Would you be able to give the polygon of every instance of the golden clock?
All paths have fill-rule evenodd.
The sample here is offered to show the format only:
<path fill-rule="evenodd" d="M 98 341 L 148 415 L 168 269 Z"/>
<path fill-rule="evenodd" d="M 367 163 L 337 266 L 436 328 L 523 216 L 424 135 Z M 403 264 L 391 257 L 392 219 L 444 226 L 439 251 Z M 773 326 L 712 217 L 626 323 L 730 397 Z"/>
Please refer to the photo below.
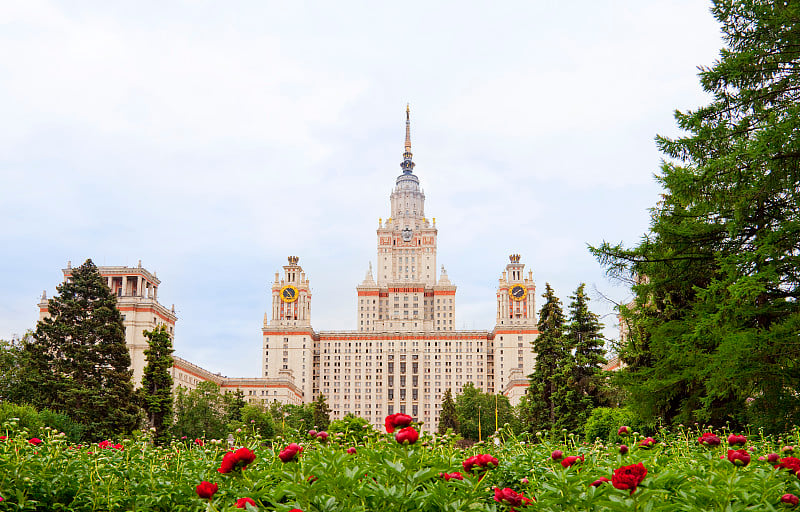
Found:
<path fill-rule="evenodd" d="M 280 291 L 280 297 L 283 302 L 288 303 L 294 302 L 298 299 L 299 295 L 298 289 L 292 285 L 285 285 Z"/>
<path fill-rule="evenodd" d="M 524 285 L 520 284 L 514 284 L 509 290 L 509 294 L 510 298 L 516 301 L 521 301 L 527 297 L 527 289 Z"/>

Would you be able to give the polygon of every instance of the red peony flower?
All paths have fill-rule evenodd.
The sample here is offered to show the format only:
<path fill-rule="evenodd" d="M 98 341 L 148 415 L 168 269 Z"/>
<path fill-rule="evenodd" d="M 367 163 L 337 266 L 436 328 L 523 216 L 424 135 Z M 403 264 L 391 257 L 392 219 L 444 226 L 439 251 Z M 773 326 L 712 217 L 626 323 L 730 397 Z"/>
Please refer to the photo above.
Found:
<path fill-rule="evenodd" d="M 37 438 L 34 437 L 29 440 L 29 443 L 34 445 L 35 447 L 43 442 L 41 439 Z"/>
<path fill-rule="evenodd" d="M 245 509 L 247 504 L 251 504 L 254 508 L 256 504 L 254 500 L 248 497 L 243 497 L 245 498 L 241 498 L 236 501 L 236 507 L 238 508 Z"/>
<path fill-rule="evenodd" d="M 580 456 L 569 456 L 561 460 L 560 464 L 565 468 L 571 467 L 573 465 L 579 461 L 584 463 L 585 457 L 586 456 L 582 455 Z"/>
<path fill-rule="evenodd" d="M 309 430 L 308 433 L 309 437 L 316 437 L 317 433 L 317 431 L 313 429 L 311 430 Z"/>
<path fill-rule="evenodd" d="M 395 434 L 395 438 L 398 443 L 403 444 L 413 444 L 419 439 L 419 434 L 414 428 L 409 426 L 401 429 Z"/>
<path fill-rule="evenodd" d="M 796 474 L 800 471 L 800 459 L 793 457 L 787 457 L 780 459 L 780 463 L 774 466 L 777 469 L 785 468 Z"/>
<path fill-rule="evenodd" d="M 563 451 L 559 450 L 556 450 L 551 453 L 551 458 L 553 461 L 557 461 L 561 460 L 564 456 Z"/>
<path fill-rule="evenodd" d="M 294 508 L 295 509 L 292 509 L 288 512 L 304 512 L 300 509 Z"/>
<path fill-rule="evenodd" d="M 385 426 L 387 433 L 393 433 L 395 429 L 402 428 L 410 426 L 413 420 L 411 416 L 405 414 L 399 413 L 394 413 L 396 414 L 388 415 L 385 419 Z"/>
<path fill-rule="evenodd" d="M 5 441 L 7 440 L 7 436 L 0 436 L 0 441 Z"/>
<path fill-rule="evenodd" d="M 351 447 L 347 449 L 347 453 L 351 455 L 353 455 L 357 453 L 357 452 L 356 448 L 352 447 Z"/>
<path fill-rule="evenodd" d="M 656 445 L 657 441 L 651 437 L 647 437 L 638 443 L 638 447 L 644 449 L 649 449 Z"/>
<path fill-rule="evenodd" d="M 627 445 L 620 445 L 619 449 L 619 453 L 622 455 L 623 455 L 627 454 L 629 450 Z"/>
<path fill-rule="evenodd" d="M 727 440 L 729 445 L 733 446 L 742 445 L 746 444 L 747 440 L 745 436 L 741 435 L 738 435 L 730 434 Z"/>
<path fill-rule="evenodd" d="M 777 453 L 769 453 L 766 458 L 767 462 L 771 463 L 773 464 L 778 462 L 780 457 Z"/>
<path fill-rule="evenodd" d="M 109 449 L 113 447 L 113 443 L 109 440 L 105 440 L 98 443 L 98 448 L 103 449 Z"/>
<path fill-rule="evenodd" d="M 473 473 L 473 470 L 478 471 L 492 469 L 500 464 L 498 459 L 488 454 L 482 454 L 470 457 L 462 463 L 462 467 L 466 472 Z"/>
<path fill-rule="evenodd" d="M 199 497 L 205 499 L 211 500 L 213 496 L 218 490 L 218 484 L 205 481 L 203 481 L 196 486 L 196 492 Z"/>
<path fill-rule="evenodd" d="M 612 484 L 615 488 L 625 490 L 630 489 L 630 494 L 633 494 L 638 486 L 647 474 L 647 470 L 642 463 L 638 463 L 638 464 L 620 467 L 613 472 L 612 477 Z"/>
<path fill-rule="evenodd" d="M 738 450 L 728 450 L 728 454 L 727 457 L 730 462 L 737 466 L 743 467 L 748 465 L 751 459 L 751 457 L 748 451 L 743 449 Z"/>
<path fill-rule="evenodd" d="M 721 445 L 721 439 L 717 436 L 712 433 L 708 432 L 703 434 L 699 439 L 698 437 L 698 443 L 710 447 L 715 447 Z"/>
<path fill-rule="evenodd" d="M 625 436 L 630 435 L 631 431 L 630 427 L 626 426 L 621 426 L 618 430 L 618 435 L 621 436 Z"/>
<path fill-rule="evenodd" d="M 279 453 L 279 457 L 282 462 L 286 463 L 291 461 L 295 459 L 298 454 L 302 452 L 303 448 L 295 443 L 291 443 L 283 450 Z"/>
<path fill-rule="evenodd" d="M 238 465 L 241 465 L 241 468 L 244 469 L 250 464 L 254 462 L 256 457 L 254 453 L 248 447 L 243 447 L 236 450 L 235 455 L 237 458 Z"/>
<path fill-rule="evenodd" d="M 329 435 L 326 431 L 321 431 L 316 434 L 316 438 L 319 439 L 324 442 L 325 441 L 328 439 Z"/>
<path fill-rule="evenodd" d="M 781 496 L 780 502 L 791 507 L 795 507 L 800 503 L 800 499 L 795 495 L 787 493 Z"/>
<path fill-rule="evenodd" d="M 451 479 L 459 480 L 463 480 L 463 475 L 459 472 L 454 472 L 450 473 L 441 473 L 438 475 L 446 481 L 448 481 Z"/>
<path fill-rule="evenodd" d="M 526 506 L 533 501 L 529 498 L 525 497 L 522 493 L 518 493 L 509 488 L 500 489 L 497 487 L 494 488 L 495 493 L 494 497 L 495 501 L 513 508 L 514 507 Z"/>
<path fill-rule="evenodd" d="M 600 477 L 600 478 L 594 481 L 591 485 L 591 486 L 596 487 L 598 487 L 604 483 L 607 483 L 612 481 L 605 477 Z"/>
<path fill-rule="evenodd" d="M 194 444 L 202 447 L 203 445 L 204 447 L 204 440 L 199 438 L 197 438 L 194 440 Z"/>

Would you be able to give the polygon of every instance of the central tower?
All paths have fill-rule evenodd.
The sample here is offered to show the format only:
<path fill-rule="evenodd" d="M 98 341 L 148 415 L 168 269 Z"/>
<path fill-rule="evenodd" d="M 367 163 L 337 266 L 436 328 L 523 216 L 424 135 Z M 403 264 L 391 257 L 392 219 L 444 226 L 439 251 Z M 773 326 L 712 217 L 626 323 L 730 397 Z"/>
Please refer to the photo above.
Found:
<path fill-rule="evenodd" d="M 444 270 L 437 281 L 437 230 L 435 220 L 429 221 L 425 215 L 425 194 L 420 186 L 419 179 L 413 172 L 415 165 L 412 159 L 410 129 L 410 109 L 407 105 L 406 114 L 405 146 L 401 166 L 402 172 L 396 179 L 395 186 L 390 196 L 390 215 L 385 222 L 379 218 L 377 233 L 377 255 L 375 276 L 371 264 L 363 283 L 357 287 L 359 300 L 357 325 L 360 331 L 430 331 L 454 329 L 455 287 L 450 283 Z M 446 305 L 448 310 L 440 309 Z"/>

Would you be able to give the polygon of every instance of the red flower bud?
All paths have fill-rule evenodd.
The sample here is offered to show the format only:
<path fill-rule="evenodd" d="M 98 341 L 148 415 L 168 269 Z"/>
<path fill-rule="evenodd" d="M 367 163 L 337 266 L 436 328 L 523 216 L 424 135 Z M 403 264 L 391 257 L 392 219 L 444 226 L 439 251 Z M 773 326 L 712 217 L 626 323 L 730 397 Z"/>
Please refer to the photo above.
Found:
<path fill-rule="evenodd" d="M 551 458 L 553 461 L 557 461 L 561 460 L 564 456 L 563 451 L 559 450 L 556 450 L 551 453 Z"/>
<path fill-rule="evenodd" d="M 728 450 L 728 454 L 727 457 L 730 462 L 737 466 L 743 467 L 748 465 L 751 459 L 750 455 L 748 451 L 743 449 L 738 450 Z"/>
<path fill-rule="evenodd" d="M 590 485 L 594 487 L 598 487 L 604 483 L 607 483 L 611 481 L 611 480 L 605 477 L 601 477 L 595 481 Z"/>
<path fill-rule="evenodd" d="M 630 427 L 626 426 L 621 426 L 618 430 L 618 435 L 621 436 L 625 436 L 630 435 L 631 431 Z"/>

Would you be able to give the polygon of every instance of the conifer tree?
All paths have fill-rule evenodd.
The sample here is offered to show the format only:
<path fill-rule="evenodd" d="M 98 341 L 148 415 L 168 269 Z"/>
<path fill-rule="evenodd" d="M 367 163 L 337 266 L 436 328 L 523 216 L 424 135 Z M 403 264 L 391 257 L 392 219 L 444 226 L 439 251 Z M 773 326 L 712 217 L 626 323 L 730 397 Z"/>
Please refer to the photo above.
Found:
<path fill-rule="evenodd" d="M 630 249 L 606 243 L 592 250 L 611 275 L 634 283 L 635 302 L 632 308 L 621 308 L 631 335 L 620 355 L 627 366 L 618 376 L 636 410 L 652 419 L 660 418 L 669 422 L 758 423 L 773 431 L 785 431 L 800 421 L 800 344 L 796 343 L 800 320 L 800 199 L 800 3 L 783 0 L 716 0 L 711 10 L 721 25 L 725 45 L 718 61 L 700 71 L 700 84 L 711 97 L 710 103 L 694 111 L 675 113 L 677 124 L 686 134 L 674 139 L 659 137 L 656 142 L 667 157 L 657 178 L 666 190 L 652 212 L 651 227 L 638 246 Z"/>
<path fill-rule="evenodd" d="M 313 407 L 312 417 L 315 427 L 319 430 L 323 430 L 327 429 L 330 423 L 330 413 L 331 411 L 323 394 L 320 394 L 314 402 Z"/>
<path fill-rule="evenodd" d="M 57 287 L 58 295 L 48 302 L 49 317 L 39 322 L 32 341 L 25 345 L 26 355 L 37 378 L 34 406 L 41 408 L 49 408 L 63 413 L 87 426 L 86 437 L 95 440 L 130 432 L 138 426 L 142 416 L 134 395 L 129 353 L 126 345 L 121 313 L 116 307 L 116 299 L 90 259 L 75 269 L 69 279 Z"/>
<path fill-rule="evenodd" d="M 173 380 L 169 371 L 173 364 L 172 353 L 172 341 L 166 327 L 162 325 L 157 327 L 152 331 L 144 331 L 144 335 L 148 340 L 149 348 L 144 351 L 146 362 L 142 379 L 142 386 L 138 391 L 145 410 L 148 416 L 149 425 L 156 429 L 155 439 L 158 444 L 163 444 L 169 441 L 169 429 L 172 422 L 173 401 L 172 388 Z"/>
<path fill-rule="evenodd" d="M 438 433 L 442 434 L 446 433 L 448 429 L 452 429 L 453 432 L 458 433 L 458 421 L 455 401 L 453 399 L 452 393 L 450 388 L 448 388 L 445 393 L 443 399 L 438 428 Z"/>
<path fill-rule="evenodd" d="M 564 316 L 560 300 L 555 294 L 549 283 L 546 283 L 546 289 L 542 297 L 546 300 L 540 311 L 538 325 L 539 335 L 533 343 L 533 349 L 536 355 L 536 360 L 533 373 L 528 377 L 530 384 L 527 391 L 527 427 L 529 431 L 554 428 L 559 425 L 562 410 L 568 410 L 568 405 L 564 402 L 570 398 L 568 386 L 569 366 L 571 356 L 564 339 Z"/>
<path fill-rule="evenodd" d="M 573 356 L 569 370 L 569 380 L 571 396 L 569 415 L 571 420 L 566 428 L 573 429 L 582 426 L 591 414 L 591 410 L 599 404 L 601 389 L 600 374 L 602 365 L 606 363 L 603 346 L 605 341 L 602 334 L 603 325 L 599 321 L 598 315 L 590 311 L 588 306 L 589 298 L 585 293 L 585 284 L 581 283 L 570 298 L 568 323 L 565 328 L 565 344 L 571 349 Z"/>

